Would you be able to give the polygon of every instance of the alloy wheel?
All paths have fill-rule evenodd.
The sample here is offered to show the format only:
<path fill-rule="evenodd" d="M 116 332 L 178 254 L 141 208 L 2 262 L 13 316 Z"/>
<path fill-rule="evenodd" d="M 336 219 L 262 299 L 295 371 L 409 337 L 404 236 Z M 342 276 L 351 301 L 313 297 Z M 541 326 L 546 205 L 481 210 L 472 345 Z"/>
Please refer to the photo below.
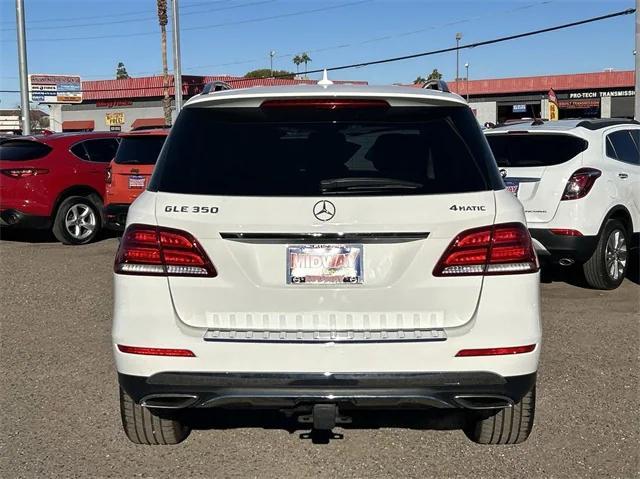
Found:
<path fill-rule="evenodd" d="M 87 238 L 95 231 L 97 222 L 96 215 L 92 208 L 84 204 L 76 204 L 70 207 L 65 218 L 65 226 L 68 233 L 76 240 L 82 240 Z"/>
<path fill-rule="evenodd" d="M 614 229 L 610 234 L 607 240 L 605 251 L 605 260 L 607 272 L 609 276 L 612 280 L 617 281 L 625 274 L 627 259 L 627 247 L 624 232 L 618 229 Z"/>

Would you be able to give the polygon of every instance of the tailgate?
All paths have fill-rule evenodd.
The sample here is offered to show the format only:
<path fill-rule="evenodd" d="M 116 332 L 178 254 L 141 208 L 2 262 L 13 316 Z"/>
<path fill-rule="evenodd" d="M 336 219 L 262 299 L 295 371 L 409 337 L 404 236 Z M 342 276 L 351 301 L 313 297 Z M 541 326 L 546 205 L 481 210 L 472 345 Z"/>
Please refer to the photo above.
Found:
<path fill-rule="evenodd" d="M 194 327 L 275 330 L 293 329 L 299 331 L 324 329 L 371 330 L 380 329 L 416 329 L 459 326 L 470 320 L 476 308 L 482 285 L 482 276 L 448 278 L 434 277 L 432 271 L 443 252 L 457 234 L 469 228 L 493 224 L 495 212 L 493 191 L 449 195 L 398 197 L 336 197 L 278 198 L 234 197 L 157 194 L 156 213 L 158 224 L 188 231 L 201 243 L 215 266 L 219 276 L 212 278 L 169 277 L 169 283 L 175 309 L 182 322 Z M 362 245 L 362 284 L 293 284 L 287 280 L 289 246 L 315 244 Z M 330 200 L 336 214 L 329 223 L 314 219 L 314 205 L 325 200 Z M 452 209 L 453 205 L 478 207 L 474 210 Z"/>

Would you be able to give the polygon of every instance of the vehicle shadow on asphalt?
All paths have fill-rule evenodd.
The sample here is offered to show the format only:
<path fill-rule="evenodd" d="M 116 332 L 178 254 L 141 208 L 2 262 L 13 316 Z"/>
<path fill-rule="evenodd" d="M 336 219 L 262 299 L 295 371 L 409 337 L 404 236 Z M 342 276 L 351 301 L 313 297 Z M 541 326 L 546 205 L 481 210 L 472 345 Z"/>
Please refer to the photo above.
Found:
<path fill-rule="evenodd" d="M 588 289 L 592 289 L 587 283 L 584 277 L 581 267 L 577 266 L 565 267 L 557 265 L 544 265 L 541 270 L 541 282 L 546 283 L 563 282 L 579 288 Z M 635 284 L 640 285 L 640 255 L 637 249 L 630 254 L 628 268 L 626 278 Z"/>
<path fill-rule="evenodd" d="M 58 243 L 58 240 L 54 236 L 50 230 L 26 230 L 0 228 L 0 240 L 34 244 L 47 243 Z M 119 237 L 121 233 L 104 229 L 93 242 L 94 243 L 115 237 Z"/>
<path fill-rule="evenodd" d="M 337 425 L 343 432 L 339 433 L 334 431 L 312 430 L 310 425 L 298 422 L 297 417 L 275 410 L 241 410 L 230 412 L 223 409 L 195 410 L 190 410 L 186 417 L 182 418 L 193 430 L 224 430 L 244 428 L 257 428 L 271 430 L 284 430 L 292 434 L 298 433 L 300 440 L 309 440 L 314 444 L 327 444 L 332 440 L 342 440 L 349 430 L 365 430 L 387 428 L 398 428 L 418 430 L 461 430 L 465 423 L 465 417 L 462 412 L 455 410 L 448 411 L 440 409 L 400 410 L 380 410 L 370 411 L 366 410 L 346 411 L 340 411 L 350 417 L 351 422 Z"/>

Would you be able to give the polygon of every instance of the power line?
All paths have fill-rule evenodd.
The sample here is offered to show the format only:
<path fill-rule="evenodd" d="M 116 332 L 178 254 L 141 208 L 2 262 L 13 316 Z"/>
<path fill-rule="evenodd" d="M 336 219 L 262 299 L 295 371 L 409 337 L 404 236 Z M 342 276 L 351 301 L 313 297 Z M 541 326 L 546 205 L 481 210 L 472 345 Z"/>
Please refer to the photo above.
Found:
<path fill-rule="evenodd" d="M 149 9 L 144 10 L 139 10 L 131 12 L 112 14 L 97 15 L 76 17 L 57 18 L 34 20 L 27 22 L 28 25 L 38 23 L 69 22 L 69 21 L 97 19 L 110 18 L 129 17 L 132 15 L 148 14 Z M 211 0 L 209 1 L 205 1 L 193 3 L 186 5 L 181 5 L 181 10 L 195 8 L 199 6 L 210 5 L 216 3 L 221 3 L 237 1 L 238 0 L 219 0 L 215 1 Z M 16 25 L 14 20 L 9 21 L 2 21 L 0 24 L 7 24 Z"/>
<path fill-rule="evenodd" d="M 79 24 L 74 24 L 58 26 L 42 27 L 32 28 L 29 30 L 37 30 L 41 31 L 46 30 L 58 30 L 62 28 L 81 28 L 95 26 L 104 26 L 117 24 L 134 23 L 153 20 L 157 21 L 157 16 L 148 16 L 134 19 L 129 18 L 122 20 L 118 20 L 106 22 L 99 22 Z M 181 16 L 198 15 L 207 12 L 214 12 L 242 8 L 275 2 L 277 0 L 261 0 L 248 3 L 223 7 L 211 8 L 206 8 L 202 10 L 194 11 L 180 14 Z M 13 29 L 6 28 L 0 31 L 13 31 Z M 213 2 L 214 3 L 224 3 L 223 1 Z"/>
<path fill-rule="evenodd" d="M 469 22 L 492 16 L 508 14 L 543 5 L 551 4 L 556 0 L 544 0 L 544 1 L 523 5 L 518 7 L 502 11 L 495 11 L 485 14 L 440 24 L 433 25 L 416 30 L 400 32 L 383 37 L 371 38 L 352 43 L 341 44 L 313 49 L 302 49 L 299 51 L 305 51 L 309 53 L 319 53 L 327 51 L 353 47 L 359 45 L 369 44 L 378 41 L 383 41 L 399 37 L 403 37 L 441 28 Z M 230 62 L 204 65 L 197 65 L 184 68 L 184 71 L 190 71 L 208 68 L 214 68 L 239 65 L 254 63 L 263 60 L 263 58 L 252 58 L 250 59 L 238 60 Z M 278 55 L 274 58 L 286 58 L 293 57 L 298 52 L 290 52 Z M 147 74 L 154 74 L 159 72 L 146 71 L 137 73 L 140 75 Z M 86 76 L 88 77 L 101 78 L 107 75 Z"/>
<path fill-rule="evenodd" d="M 183 28 L 181 32 L 197 30 L 208 29 L 252 23 L 315 13 L 342 8 L 348 7 L 370 2 L 372 0 L 358 0 L 352 2 L 316 8 L 281 14 L 254 18 L 222 23 Z M 115 38 L 125 38 L 157 35 L 158 31 L 152 31 L 124 34 L 116 34 L 72 37 L 52 38 L 42 38 L 30 39 L 29 42 L 54 42 L 65 41 L 88 40 Z M 14 40 L 0 40 L 3 42 L 10 42 Z"/>
<path fill-rule="evenodd" d="M 324 70 L 333 71 L 364 67 L 374 65 L 389 63 L 461 50 L 474 48 L 542 34 L 583 25 L 631 14 L 636 12 L 635 8 L 628 9 L 604 15 L 536 30 L 526 32 L 468 44 L 424 52 L 358 63 L 337 66 L 307 71 L 306 73 L 310 74 L 323 72 Z M 88 93 L 118 91 L 132 91 L 139 90 L 160 89 L 164 87 L 159 86 L 157 87 L 141 87 L 122 89 L 99 89 L 82 91 Z M 289 75 L 277 75 L 270 77 L 265 77 L 253 78 L 266 80 L 291 77 Z M 229 83 L 239 82 L 248 80 L 245 78 L 225 80 Z M 21 90 L 0 90 L 0 93 L 19 93 Z M 200 82 L 198 83 L 190 84 L 190 86 L 201 86 L 205 84 Z"/>
<path fill-rule="evenodd" d="M 552 3 L 557 0 L 546 0 L 542 1 L 523 5 L 502 11 L 495 11 L 484 14 L 441 24 L 432 25 L 415 30 L 400 32 L 382 37 L 376 37 L 367 39 L 357 42 L 340 44 L 313 49 L 301 49 L 309 53 L 319 53 L 334 50 L 347 48 L 376 42 L 389 40 L 395 38 L 408 36 L 450 26 L 466 23 L 485 18 L 490 16 L 493 17 L 497 15 L 509 14 L 531 8 Z M 213 68 L 240 65 L 254 63 L 263 60 L 263 58 L 252 58 L 250 59 L 238 60 L 230 62 L 204 65 L 198 65 L 184 68 L 184 71 L 190 71 L 207 68 Z M 297 54 L 295 51 L 278 55 L 274 58 L 285 58 L 292 57 Z M 158 69 L 153 71 L 147 71 L 137 72 L 132 75 L 137 75 L 158 74 Z M 104 74 L 102 75 L 83 75 L 83 78 L 102 78 L 110 74 Z M 15 79 L 15 77 L 0 77 L 7 79 Z"/>

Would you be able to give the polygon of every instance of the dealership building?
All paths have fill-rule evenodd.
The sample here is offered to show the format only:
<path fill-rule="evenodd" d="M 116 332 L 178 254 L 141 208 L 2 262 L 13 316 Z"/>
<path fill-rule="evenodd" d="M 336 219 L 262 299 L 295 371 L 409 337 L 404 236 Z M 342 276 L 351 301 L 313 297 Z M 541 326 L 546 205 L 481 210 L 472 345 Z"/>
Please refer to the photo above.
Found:
<path fill-rule="evenodd" d="M 449 89 L 469 99 L 469 103 L 480 123 L 490 122 L 495 123 L 511 119 L 536 117 L 547 118 L 549 109 L 549 95 L 556 95 L 560 118 L 595 117 L 634 117 L 634 71 L 605 71 L 591 73 L 469 80 L 465 79 L 449 82 Z M 82 81 L 82 104 L 51 104 L 50 119 L 50 128 L 56 131 L 127 131 L 133 128 L 165 125 L 162 103 L 164 89 L 162 76 L 154 76 L 114 80 Z M 229 76 L 182 76 L 182 92 L 185 99 L 200 93 L 207 82 L 225 81 L 233 88 L 316 83 L 315 80 L 293 79 L 251 79 Z M 169 76 L 169 94 L 173 102 L 174 89 L 173 77 Z M 367 84 L 361 81 L 334 81 L 338 83 Z"/>
<path fill-rule="evenodd" d="M 635 80 L 633 71 L 606 71 L 601 72 L 574 74 L 537 76 L 479 80 L 462 79 L 448 83 L 450 89 L 469 99 L 469 103 L 480 123 L 490 122 L 496 123 L 511 119 L 536 117 L 541 118 L 548 118 L 549 95 L 555 93 L 559 112 L 559 118 L 581 118 L 585 117 L 598 118 L 623 117 L 633 118 L 634 113 Z"/>
<path fill-rule="evenodd" d="M 128 131 L 134 128 L 160 126 L 165 124 L 162 102 L 164 91 L 162 76 L 152 76 L 113 80 L 82 81 L 83 102 L 76 104 L 51 104 L 50 119 L 51 129 L 55 131 Z M 226 82 L 233 88 L 244 88 L 256 86 L 295 85 L 296 84 L 316 84 L 315 80 L 277 78 L 278 79 L 255 79 L 223 75 L 225 76 L 182 76 L 182 93 L 185 100 L 201 92 L 205 84 L 216 81 Z M 173 76 L 169 76 L 169 90 L 171 99 L 172 117 L 175 117 Z M 353 84 L 367 84 L 367 82 L 334 80 L 334 83 Z"/>

